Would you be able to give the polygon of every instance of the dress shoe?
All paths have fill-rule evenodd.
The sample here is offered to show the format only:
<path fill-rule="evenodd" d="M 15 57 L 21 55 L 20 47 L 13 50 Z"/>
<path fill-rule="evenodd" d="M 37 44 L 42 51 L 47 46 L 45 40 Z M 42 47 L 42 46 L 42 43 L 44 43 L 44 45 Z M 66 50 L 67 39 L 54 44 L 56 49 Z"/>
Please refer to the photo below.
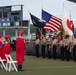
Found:
<path fill-rule="evenodd" d="M 25 69 L 18 69 L 18 71 L 25 71 Z"/>

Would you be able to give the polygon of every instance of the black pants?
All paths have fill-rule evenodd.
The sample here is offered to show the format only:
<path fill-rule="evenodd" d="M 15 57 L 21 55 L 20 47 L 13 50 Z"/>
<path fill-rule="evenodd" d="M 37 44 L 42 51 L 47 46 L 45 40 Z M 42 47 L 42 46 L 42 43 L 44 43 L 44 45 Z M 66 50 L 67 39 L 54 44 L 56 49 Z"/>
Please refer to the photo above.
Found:
<path fill-rule="evenodd" d="M 70 53 L 69 49 L 68 48 L 67 50 L 68 46 L 65 46 L 65 57 L 66 61 L 69 61 L 70 57 Z"/>
<path fill-rule="evenodd" d="M 53 58 L 56 59 L 57 59 L 57 51 L 56 53 L 57 48 L 56 45 L 53 45 L 52 50 L 53 48 Z"/>
<path fill-rule="evenodd" d="M 50 60 L 51 57 L 51 48 L 49 48 L 49 44 L 47 44 L 47 55 Z"/>
<path fill-rule="evenodd" d="M 42 49 L 42 57 L 45 58 L 45 45 L 42 44 L 41 51 Z"/>
<path fill-rule="evenodd" d="M 39 57 L 39 44 L 35 46 L 36 52 L 35 50 L 36 54 L 36 57 Z"/>
<path fill-rule="evenodd" d="M 64 60 L 64 48 L 65 50 L 64 46 L 61 46 L 60 49 L 60 56 L 61 60 Z"/>
<path fill-rule="evenodd" d="M 73 56 L 75 62 L 76 60 L 76 45 L 74 45 L 73 50 Z"/>

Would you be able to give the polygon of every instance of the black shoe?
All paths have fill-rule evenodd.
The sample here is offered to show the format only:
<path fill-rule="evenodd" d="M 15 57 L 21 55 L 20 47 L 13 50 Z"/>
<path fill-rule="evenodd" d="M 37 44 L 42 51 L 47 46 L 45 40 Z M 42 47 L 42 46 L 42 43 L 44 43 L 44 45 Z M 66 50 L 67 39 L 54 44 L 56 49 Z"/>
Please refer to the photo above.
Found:
<path fill-rule="evenodd" d="M 18 69 L 18 71 L 25 71 L 25 69 Z"/>

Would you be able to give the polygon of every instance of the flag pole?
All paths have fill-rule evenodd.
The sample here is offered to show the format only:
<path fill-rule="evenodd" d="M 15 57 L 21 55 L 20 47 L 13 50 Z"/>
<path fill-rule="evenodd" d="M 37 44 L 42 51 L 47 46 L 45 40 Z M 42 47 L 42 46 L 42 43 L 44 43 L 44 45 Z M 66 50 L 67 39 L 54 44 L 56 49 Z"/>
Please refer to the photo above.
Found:
<path fill-rule="evenodd" d="M 62 33 L 63 39 L 65 36 L 65 31 L 63 27 L 63 25 L 62 26 Z M 64 1 L 63 3 L 63 14 L 64 12 Z M 63 20 L 62 23 L 63 24 Z"/>
<path fill-rule="evenodd" d="M 38 28 L 39 31 L 42 37 L 42 28 Z"/>
<path fill-rule="evenodd" d="M 28 9 L 28 11 L 30 15 L 30 11 Z"/>

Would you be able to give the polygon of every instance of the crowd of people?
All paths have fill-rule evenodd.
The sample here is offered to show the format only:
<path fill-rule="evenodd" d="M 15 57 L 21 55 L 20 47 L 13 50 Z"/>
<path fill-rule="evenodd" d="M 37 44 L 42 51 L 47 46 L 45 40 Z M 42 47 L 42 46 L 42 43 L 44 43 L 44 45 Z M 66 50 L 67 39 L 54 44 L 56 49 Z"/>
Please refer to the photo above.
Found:
<path fill-rule="evenodd" d="M 71 40 L 69 39 L 69 35 L 61 36 L 60 38 L 58 37 L 54 37 L 52 38 L 50 34 L 49 37 L 46 38 L 44 35 L 41 35 L 40 38 L 37 34 L 37 39 L 35 41 L 35 45 L 34 43 L 35 49 L 35 51 L 36 57 L 40 57 L 39 50 L 41 48 L 41 55 L 44 59 L 46 56 L 46 52 L 45 54 L 47 48 L 47 57 L 50 59 L 51 58 L 55 59 L 60 58 L 62 60 L 64 60 L 69 61 L 71 58 L 71 54 L 73 56 L 73 60 L 76 61 L 76 37 L 75 35 L 73 40 Z M 40 46 L 41 44 L 41 47 Z M 40 47 L 40 48 L 39 49 L 39 47 Z M 45 47 L 46 47 L 46 48 L 45 49 Z"/>
<path fill-rule="evenodd" d="M 47 49 L 47 56 L 49 59 L 52 58 L 56 60 L 58 57 L 58 52 L 60 56 L 59 56 L 61 60 L 64 60 L 69 61 L 70 60 L 70 56 L 72 52 L 73 54 L 73 60 L 76 61 L 76 36 L 74 36 L 74 39 L 70 41 L 69 36 L 70 35 L 61 36 L 60 38 L 58 37 L 53 37 L 50 35 L 47 37 L 46 37 L 43 35 L 39 36 L 38 34 L 35 41 L 34 40 L 35 54 L 38 59 L 40 56 L 39 51 L 40 47 L 39 49 L 40 45 L 41 45 L 41 54 L 44 59 L 46 57 L 46 53 L 45 49 Z M 25 60 L 24 55 L 25 57 L 26 49 L 26 42 L 24 36 L 23 38 L 24 34 L 24 30 L 19 30 L 18 32 L 19 36 L 17 38 L 15 42 L 14 40 L 15 44 L 14 43 L 15 47 L 16 53 L 16 58 L 18 67 L 18 71 L 24 71 L 24 69 L 22 68 L 24 60 Z M 12 50 L 10 40 L 10 36 L 8 35 L 2 36 L 0 33 L 0 57 L 1 59 L 5 59 L 6 61 L 4 62 L 6 66 L 7 61 L 5 54 L 9 55 L 10 53 L 11 55 L 11 48 Z"/>

